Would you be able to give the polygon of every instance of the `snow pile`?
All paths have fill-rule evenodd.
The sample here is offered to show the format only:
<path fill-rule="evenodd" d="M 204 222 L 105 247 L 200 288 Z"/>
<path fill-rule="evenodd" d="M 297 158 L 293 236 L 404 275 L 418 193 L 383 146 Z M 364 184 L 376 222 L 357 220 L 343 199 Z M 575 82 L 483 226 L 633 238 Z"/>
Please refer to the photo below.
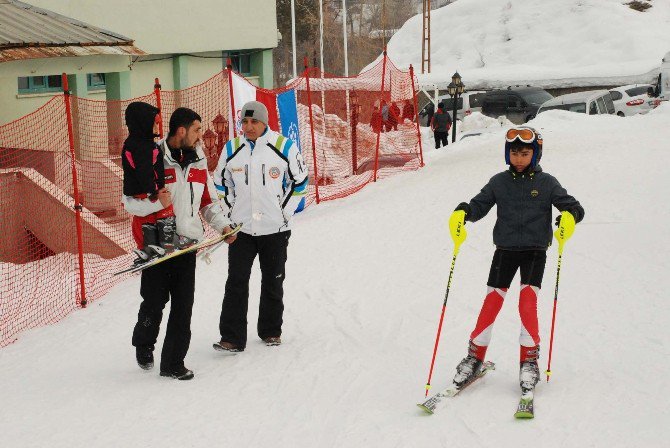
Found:
<path fill-rule="evenodd" d="M 556 2 L 546 2 L 534 0 L 461 0 L 431 12 L 431 74 L 418 75 L 421 86 L 436 83 L 443 88 L 457 70 L 469 88 L 487 88 L 529 83 L 546 88 L 576 85 L 621 85 L 638 82 L 650 82 L 663 57 L 670 49 L 670 1 L 653 1 L 652 8 L 643 13 L 630 9 L 624 0 L 563 0 Z M 406 68 L 412 63 L 417 73 L 421 71 L 421 52 L 422 18 L 420 14 L 408 20 L 388 43 L 388 55 L 398 67 Z"/>
<path fill-rule="evenodd" d="M 500 128 L 501 126 L 505 126 L 509 127 L 514 124 L 502 115 L 499 119 L 486 116 L 479 112 L 474 112 L 469 115 L 464 117 L 460 126 L 457 130 L 460 132 L 464 132 L 489 128 Z"/>
<path fill-rule="evenodd" d="M 670 128 L 668 104 L 648 114 L 625 118 L 548 111 L 531 122 L 544 135 L 543 167 L 581 201 L 587 213 L 563 253 L 551 381 L 537 385 L 535 421 L 515 421 L 512 416 L 518 400 L 518 276 L 507 295 L 487 355 L 498 368 L 454 400 L 435 416 L 427 417 L 414 405 L 422 399 L 453 252 L 446 222 L 455 205 L 474 196 L 491 176 L 503 169 L 503 127 L 492 133 L 465 139 L 445 149 L 426 151 L 426 167 L 370 185 L 354 196 L 308 208 L 296 218 L 289 248 L 283 346 L 266 348 L 254 335 L 261 278 L 256 264 L 250 284 L 249 343 L 245 353 L 225 357 L 210 346 L 218 337 L 218 321 L 227 268 L 226 250 L 214 252 L 212 265 L 198 264 L 191 347 L 185 363 L 196 372 L 194 381 L 182 382 L 158 377 L 158 371 L 144 372 L 137 367 L 130 341 L 139 303 L 139 278 L 128 279 L 105 298 L 52 326 L 24 332 L 17 343 L 0 350 L 2 413 L 0 424 L 3 446 L 15 448 L 46 446 L 52 448 L 181 446 L 314 447 L 358 448 L 437 446 L 517 447 L 528 441 L 544 448 L 665 446 L 670 387 L 664 376 L 670 367 L 667 326 L 670 309 L 666 284 L 670 246 L 670 209 L 667 205 Z M 493 209 L 485 219 L 468 225 L 468 236 L 458 256 L 433 377 L 433 391 L 448 384 L 462 356 L 483 300 L 493 248 L 491 234 L 496 215 Z M 550 248 L 539 304 L 542 371 L 546 368 L 557 259 L 556 246 Z M 166 317 L 156 351 L 160 355 Z"/>

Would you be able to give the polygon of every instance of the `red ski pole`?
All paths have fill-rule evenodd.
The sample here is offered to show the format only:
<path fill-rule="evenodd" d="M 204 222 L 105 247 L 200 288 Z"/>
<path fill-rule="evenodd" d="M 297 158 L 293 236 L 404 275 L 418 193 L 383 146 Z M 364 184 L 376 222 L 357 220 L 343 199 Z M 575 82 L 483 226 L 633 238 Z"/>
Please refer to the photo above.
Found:
<path fill-rule="evenodd" d="M 456 260 L 460 246 L 465 239 L 467 235 L 465 227 L 465 211 L 459 210 L 452 213 L 449 221 L 449 225 L 451 236 L 454 242 L 454 249 L 449 277 L 442 308 L 435 342 L 433 352 L 428 378 L 425 388 L 425 396 L 428 395 L 431 384 L 431 380 L 434 368 L 434 363 L 436 358 L 442 326 L 446 309 L 447 302 L 454 271 Z"/>

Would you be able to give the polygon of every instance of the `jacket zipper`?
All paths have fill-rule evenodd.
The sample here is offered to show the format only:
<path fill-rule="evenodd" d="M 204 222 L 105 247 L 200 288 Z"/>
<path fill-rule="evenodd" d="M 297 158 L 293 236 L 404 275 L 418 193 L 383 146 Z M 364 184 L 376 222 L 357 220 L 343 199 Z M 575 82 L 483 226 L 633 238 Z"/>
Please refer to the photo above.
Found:
<path fill-rule="evenodd" d="M 190 187 L 191 199 L 191 215 L 193 218 L 194 214 L 193 204 L 194 202 L 194 194 L 193 185 L 190 181 L 189 183 Z"/>
<path fill-rule="evenodd" d="M 263 183 L 264 187 L 266 185 L 265 176 L 265 164 L 262 164 L 262 175 Z"/>
<path fill-rule="evenodd" d="M 249 166 L 247 163 L 245 166 L 245 184 L 248 185 L 249 185 Z"/>

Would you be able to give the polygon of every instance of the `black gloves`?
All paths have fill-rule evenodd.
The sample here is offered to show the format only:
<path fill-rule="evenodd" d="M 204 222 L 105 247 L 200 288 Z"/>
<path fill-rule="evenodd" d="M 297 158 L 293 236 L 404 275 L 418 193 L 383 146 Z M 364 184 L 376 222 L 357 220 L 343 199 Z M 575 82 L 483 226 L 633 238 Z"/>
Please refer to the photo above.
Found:
<path fill-rule="evenodd" d="M 471 210 L 471 209 L 468 203 L 464 202 L 461 202 L 455 209 L 454 211 L 458 211 L 461 210 L 465 212 L 466 217 L 470 214 Z"/>
<path fill-rule="evenodd" d="M 574 207 L 570 209 L 565 210 L 572 214 L 572 215 L 575 219 L 575 222 L 578 223 L 582 220 L 583 216 L 583 207 L 582 209 L 580 205 L 579 207 Z M 555 224 L 557 227 L 560 226 L 561 216 L 560 214 L 556 217 Z"/>

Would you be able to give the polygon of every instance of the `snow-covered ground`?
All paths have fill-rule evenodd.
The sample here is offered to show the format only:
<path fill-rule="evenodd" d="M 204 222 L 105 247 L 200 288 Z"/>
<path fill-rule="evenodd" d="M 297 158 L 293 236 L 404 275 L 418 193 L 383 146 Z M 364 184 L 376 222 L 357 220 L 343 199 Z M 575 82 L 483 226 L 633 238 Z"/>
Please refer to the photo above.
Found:
<path fill-rule="evenodd" d="M 196 372 L 194 381 L 180 382 L 138 369 L 129 340 L 139 304 L 137 276 L 116 287 L 107 297 L 52 326 L 24 332 L 15 344 L 0 350 L 0 446 L 9 448 L 38 447 L 458 447 L 653 447 L 667 446 L 670 346 L 666 333 L 670 308 L 665 281 L 670 263 L 670 208 L 667 204 L 670 130 L 670 103 L 646 115 L 630 117 L 594 116 L 558 111 L 546 112 L 531 123 L 542 130 L 546 143 L 542 165 L 585 205 L 586 216 L 567 245 L 563 257 L 551 381 L 538 384 L 535 420 L 519 421 L 512 418 L 518 398 L 518 284 L 513 284 L 497 322 L 488 356 L 497 363 L 497 370 L 453 400 L 438 415 L 426 416 L 414 405 L 422 399 L 453 250 L 446 222 L 456 204 L 475 195 L 490 176 L 503 169 L 503 130 L 463 140 L 445 150 L 427 150 L 425 168 L 383 180 L 344 200 L 313 206 L 297 217 L 289 249 L 283 346 L 267 348 L 254 336 L 260 278 L 256 267 L 251 282 L 249 345 L 244 353 L 229 357 L 213 350 L 226 273 L 226 250 L 215 251 L 213 264 L 199 263 L 191 345 L 186 364 Z M 433 378 L 434 389 L 447 385 L 461 359 L 486 290 L 485 284 L 493 250 L 491 235 L 495 211 L 468 227 L 468 237 L 458 257 Z M 541 366 L 546 367 L 557 255 L 555 246 L 550 249 L 539 309 L 543 348 Z"/>
<path fill-rule="evenodd" d="M 460 73 L 466 86 L 473 88 L 492 88 L 515 84 L 531 84 L 547 88 L 553 88 L 576 85 L 583 86 L 621 85 L 651 81 L 661 63 L 661 59 L 670 49 L 670 2 L 666 0 L 655 0 L 652 7 L 643 13 L 630 9 L 627 0 L 563 0 L 551 2 L 532 0 L 460 0 L 431 12 L 431 74 L 421 75 L 421 54 L 422 14 L 410 18 L 388 43 L 388 55 L 397 66 L 404 69 L 413 64 L 421 85 L 439 84 L 444 89 L 455 71 Z"/>

